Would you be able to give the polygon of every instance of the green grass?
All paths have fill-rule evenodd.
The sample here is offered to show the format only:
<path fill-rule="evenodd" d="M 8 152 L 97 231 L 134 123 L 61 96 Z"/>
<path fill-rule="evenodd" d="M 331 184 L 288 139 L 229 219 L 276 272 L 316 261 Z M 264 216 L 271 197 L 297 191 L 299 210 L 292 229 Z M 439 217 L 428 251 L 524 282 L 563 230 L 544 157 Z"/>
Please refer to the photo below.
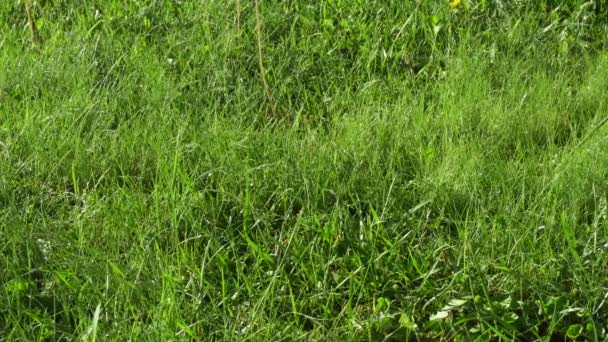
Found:
<path fill-rule="evenodd" d="M 0 180 L 0 341 L 27 340 L 349 340 L 604 340 L 608 338 L 608 100 L 607 1 L 534 2 L 466 1 L 455 11 L 445 2 L 262 1 L 264 66 L 277 111 L 273 115 L 260 77 L 253 1 L 242 3 L 241 32 L 236 32 L 236 3 L 219 1 L 33 1 L 40 42 L 31 45 L 23 1 L 13 0 L 0 3 Z"/>

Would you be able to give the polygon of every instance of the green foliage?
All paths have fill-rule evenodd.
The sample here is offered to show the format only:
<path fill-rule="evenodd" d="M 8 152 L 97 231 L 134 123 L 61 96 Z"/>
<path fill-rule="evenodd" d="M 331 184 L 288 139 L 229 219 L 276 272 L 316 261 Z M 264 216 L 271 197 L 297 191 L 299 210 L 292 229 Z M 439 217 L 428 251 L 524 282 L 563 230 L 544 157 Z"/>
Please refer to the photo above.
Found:
<path fill-rule="evenodd" d="M 535 340 L 544 339 L 601 340 L 607 338 L 608 155 L 606 151 L 608 71 L 606 1 L 320 1 L 298 0 L 261 2 L 266 76 L 282 119 L 270 118 L 259 72 L 253 2 L 242 1 L 241 32 L 236 32 L 236 3 L 217 1 L 141 0 L 134 1 L 62 0 L 33 1 L 33 14 L 40 32 L 40 44 L 30 44 L 23 0 L 0 1 L 0 270 L 0 340 L 118 339 L 187 340 L 302 340 Z"/>

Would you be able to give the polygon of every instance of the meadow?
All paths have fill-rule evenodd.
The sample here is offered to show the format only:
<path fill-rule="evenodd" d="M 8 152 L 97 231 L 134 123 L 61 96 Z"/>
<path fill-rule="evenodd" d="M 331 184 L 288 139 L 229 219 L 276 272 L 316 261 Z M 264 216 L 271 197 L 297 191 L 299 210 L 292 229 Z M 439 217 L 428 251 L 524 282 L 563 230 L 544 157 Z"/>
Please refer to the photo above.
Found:
<path fill-rule="evenodd" d="M 287 0 L 283 1 L 106 0 L 32 0 L 29 21 L 24 0 L 0 0 L 0 341 L 98 340 L 407 341 L 455 340 L 460 341 L 594 341 L 608 338 L 608 1 L 511 1 L 489 0 L 422 1 Z"/>

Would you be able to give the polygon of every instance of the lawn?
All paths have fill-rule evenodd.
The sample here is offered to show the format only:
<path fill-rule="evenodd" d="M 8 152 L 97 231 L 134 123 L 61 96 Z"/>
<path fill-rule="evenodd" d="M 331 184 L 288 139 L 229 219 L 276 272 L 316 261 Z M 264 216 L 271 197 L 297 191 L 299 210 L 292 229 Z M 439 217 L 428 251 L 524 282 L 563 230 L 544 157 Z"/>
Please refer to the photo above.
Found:
<path fill-rule="evenodd" d="M 501 1 L 497 0 L 411 1 L 288 0 L 284 1 L 96 0 L 32 0 L 28 18 L 25 0 L 0 1 L 0 341 L 31 340 L 193 340 L 428 341 L 439 340 L 520 341 L 607 340 L 608 330 L 608 1 Z"/>

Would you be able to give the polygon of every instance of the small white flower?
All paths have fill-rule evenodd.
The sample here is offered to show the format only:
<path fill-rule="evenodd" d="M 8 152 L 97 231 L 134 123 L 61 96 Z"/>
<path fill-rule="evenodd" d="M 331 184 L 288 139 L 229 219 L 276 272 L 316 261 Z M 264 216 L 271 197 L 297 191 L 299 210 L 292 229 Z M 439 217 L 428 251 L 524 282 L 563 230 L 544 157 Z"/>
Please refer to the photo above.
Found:
<path fill-rule="evenodd" d="M 42 253 L 42 256 L 45 262 L 47 261 L 48 254 L 50 253 L 51 249 L 51 243 L 48 241 L 41 239 L 37 239 L 36 241 L 38 245 L 39 249 Z"/>

